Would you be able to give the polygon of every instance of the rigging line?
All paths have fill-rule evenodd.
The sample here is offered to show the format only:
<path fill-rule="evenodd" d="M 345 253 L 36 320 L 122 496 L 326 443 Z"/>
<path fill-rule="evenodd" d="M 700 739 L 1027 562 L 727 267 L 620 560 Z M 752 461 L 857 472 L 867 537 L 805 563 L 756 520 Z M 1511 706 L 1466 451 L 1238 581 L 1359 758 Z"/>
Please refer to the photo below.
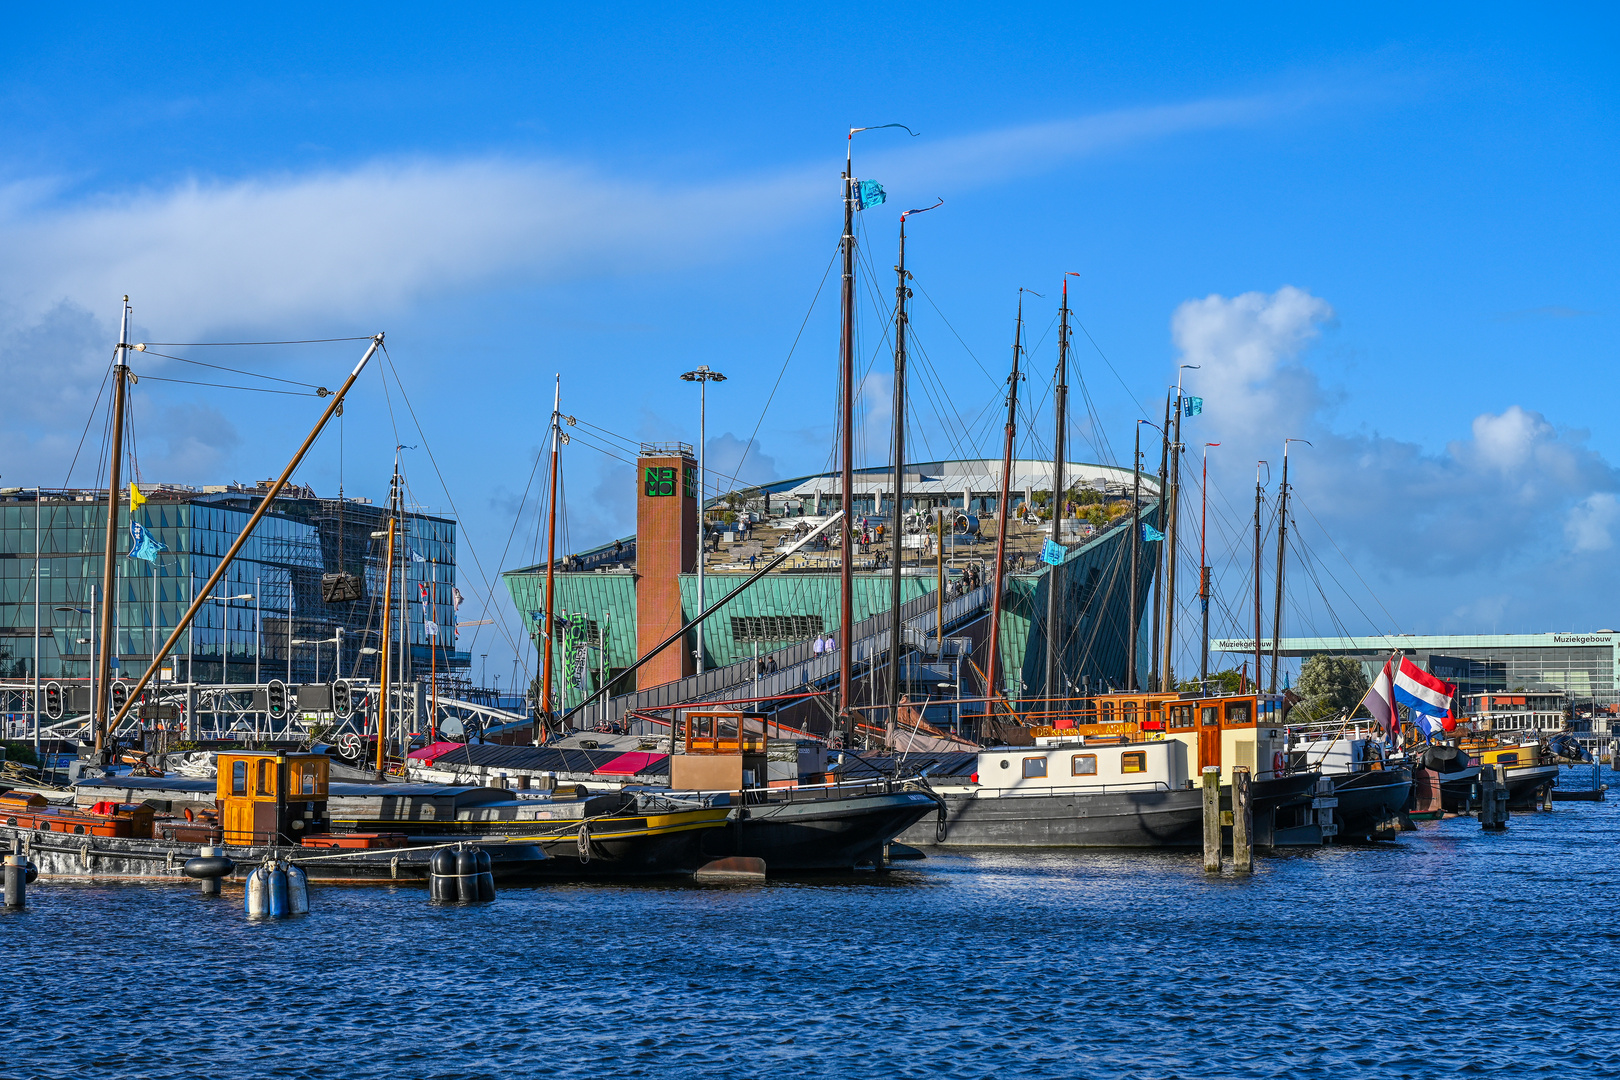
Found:
<path fill-rule="evenodd" d="M 616 439 L 638 448 L 641 444 L 640 440 L 636 440 L 575 417 L 576 425 L 588 427 Z"/>
<path fill-rule="evenodd" d="M 311 392 L 286 391 L 269 388 L 263 388 L 214 383 L 166 378 L 152 375 L 143 375 L 139 377 L 146 380 L 170 383 L 211 387 L 289 396 L 324 396 Z"/>
<path fill-rule="evenodd" d="M 403 401 L 422 440 L 422 446 L 426 453 L 457 520 L 463 520 L 455 503 L 453 496 L 438 465 L 419 420 L 415 413 L 396 368 L 385 345 L 383 350 L 389 369 L 393 373 Z M 484 570 L 469 536 L 464 529 L 462 535 L 483 584 L 485 595 L 490 595 L 494 592 L 488 575 Z M 516 651 L 516 643 L 508 637 L 508 644 Z M 506 628 L 500 624 L 494 624 L 501 627 L 504 634 Z"/>
<path fill-rule="evenodd" d="M 1001 388 L 1005 380 L 998 382 L 987 370 L 925 289 L 920 285 L 916 285 L 916 291 L 920 292 L 933 308 L 973 361 L 993 387 Z"/>
<path fill-rule="evenodd" d="M 1083 323 L 1075 318 L 1075 325 L 1079 326 L 1082 331 L 1113 374 L 1141 413 L 1144 418 L 1152 418 L 1125 382 Z"/>
<path fill-rule="evenodd" d="M 1353 563 L 1337 544 L 1333 536 L 1316 517 L 1310 507 L 1296 493 L 1295 497 L 1306 509 L 1308 514 L 1327 538 L 1367 591 L 1391 622 L 1398 632 L 1400 623 L 1384 605 L 1380 597 L 1366 582 Z M 1350 595 L 1346 589 L 1347 598 Z"/>
<path fill-rule="evenodd" d="M 98 393 L 87 416 L 87 421 L 64 480 L 63 487 L 67 488 L 76 465 L 82 451 L 90 429 L 98 413 L 100 400 L 105 393 L 111 377 L 112 364 L 109 364 L 98 389 Z"/>
<path fill-rule="evenodd" d="M 1327 574 L 1330 579 L 1346 597 L 1361 616 L 1367 625 L 1374 628 L 1376 624 L 1332 572 L 1327 568 L 1325 564 L 1321 564 L 1320 560 L 1316 560 L 1314 565 L 1319 567 L 1320 571 Z M 1374 635 L 1389 639 L 1393 639 L 1396 635 L 1387 633 L 1377 633 Z M 1296 530 L 1295 537 L 1296 544 L 1304 545 Z M 1351 635 L 1346 634 L 1347 637 Z"/>
<path fill-rule="evenodd" d="M 242 346 L 268 346 L 319 343 L 358 341 L 372 341 L 373 335 L 365 336 L 329 338 L 325 339 L 309 339 L 284 341 L 240 342 L 212 342 L 190 343 L 150 342 L 145 344 L 169 347 L 219 347 Z"/>
<path fill-rule="evenodd" d="M 765 418 L 783 379 L 830 274 L 832 268 L 836 261 L 842 240 L 835 247 L 823 275 L 777 377 L 739 462 L 737 470 L 741 472 Z"/>
<path fill-rule="evenodd" d="M 150 350 L 145 350 L 142 355 L 166 358 L 223 371 L 294 385 L 307 386 L 315 390 L 316 384 L 266 375 L 260 373 L 227 367 L 167 354 L 157 353 Z"/>

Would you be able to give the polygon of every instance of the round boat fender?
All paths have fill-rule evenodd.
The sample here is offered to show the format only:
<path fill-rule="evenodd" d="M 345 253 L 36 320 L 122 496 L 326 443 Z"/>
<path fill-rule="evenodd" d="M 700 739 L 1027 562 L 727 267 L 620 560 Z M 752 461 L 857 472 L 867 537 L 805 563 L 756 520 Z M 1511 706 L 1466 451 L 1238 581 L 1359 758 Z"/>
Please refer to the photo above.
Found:
<path fill-rule="evenodd" d="M 222 856 L 199 856 L 187 860 L 182 867 L 182 873 L 189 878 L 206 880 L 228 877 L 236 871 L 236 865 L 232 859 Z"/>
<path fill-rule="evenodd" d="M 187 808 L 183 811 L 184 815 L 184 819 L 189 823 L 195 820 L 194 810 Z"/>

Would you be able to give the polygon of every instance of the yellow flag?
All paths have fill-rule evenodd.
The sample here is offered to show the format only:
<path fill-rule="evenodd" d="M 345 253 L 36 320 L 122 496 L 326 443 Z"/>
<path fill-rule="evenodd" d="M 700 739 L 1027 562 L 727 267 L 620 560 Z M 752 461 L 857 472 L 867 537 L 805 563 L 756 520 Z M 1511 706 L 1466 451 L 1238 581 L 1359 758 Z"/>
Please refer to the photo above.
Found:
<path fill-rule="evenodd" d="M 135 483 L 131 482 L 129 486 L 130 492 L 130 507 L 132 511 L 143 505 L 148 500 L 139 491 Z"/>

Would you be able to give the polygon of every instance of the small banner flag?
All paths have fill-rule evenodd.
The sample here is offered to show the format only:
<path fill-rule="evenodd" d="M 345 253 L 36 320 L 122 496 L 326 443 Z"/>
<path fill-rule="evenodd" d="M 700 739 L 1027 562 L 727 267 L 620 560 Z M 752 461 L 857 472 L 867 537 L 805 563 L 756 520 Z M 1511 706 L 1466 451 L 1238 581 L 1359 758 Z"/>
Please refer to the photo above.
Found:
<path fill-rule="evenodd" d="M 453 606 L 457 611 L 462 604 L 464 599 L 458 588 L 452 586 L 452 592 Z"/>
<path fill-rule="evenodd" d="M 130 522 L 131 546 L 128 557 L 147 561 L 154 564 L 158 562 L 158 554 L 168 550 L 165 545 L 151 537 L 146 528 L 137 522 Z"/>
<path fill-rule="evenodd" d="M 413 549 L 410 553 L 412 562 L 419 563 L 426 563 L 427 561 L 424 557 L 415 551 Z"/>
<path fill-rule="evenodd" d="M 1141 524 L 1142 534 L 1142 542 L 1147 543 L 1161 541 L 1165 538 L 1163 533 L 1150 524 L 1145 522 Z"/>
<path fill-rule="evenodd" d="M 858 210 L 863 210 L 884 203 L 886 199 L 886 193 L 879 182 L 871 180 L 860 180 L 855 182 L 855 191 Z"/>
<path fill-rule="evenodd" d="M 1201 414 L 1203 410 L 1203 398 L 1195 396 L 1188 396 L 1184 398 L 1184 408 L 1186 417 L 1193 417 Z"/>
<path fill-rule="evenodd" d="M 1044 542 L 1041 554 L 1042 561 L 1053 566 L 1062 564 L 1067 553 L 1067 548 L 1047 538 Z"/>
<path fill-rule="evenodd" d="M 437 638 L 439 629 L 437 624 L 431 621 L 424 621 L 424 628 L 426 635 L 431 638 Z"/>
<path fill-rule="evenodd" d="M 135 482 L 131 482 L 129 486 L 131 511 L 138 509 L 148 501 L 146 497 L 139 491 Z"/>

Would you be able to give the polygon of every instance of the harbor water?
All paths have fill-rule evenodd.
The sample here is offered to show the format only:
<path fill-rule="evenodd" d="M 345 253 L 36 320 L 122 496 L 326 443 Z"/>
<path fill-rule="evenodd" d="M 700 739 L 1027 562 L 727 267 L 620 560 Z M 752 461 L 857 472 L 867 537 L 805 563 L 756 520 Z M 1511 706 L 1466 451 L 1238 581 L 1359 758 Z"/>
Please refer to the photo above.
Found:
<path fill-rule="evenodd" d="M 239 885 L 212 901 L 192 887 L 34 885 L 27 910 L 0 917 L 11 1020 L 0 1077 L 1057 1077 L 1431 1077 L 1445 1075 L 1613 1075 L 1620 1070 L 1620 1036 L 1610 1019 L 1620 936 L 1613 913 L 1620 882 L 1620 801 L 1514 814 L 1506 832 L 1488 833 L 1467 817 L 1427 823 L 1387 845 L 1303 850 L 1263 859 L 1253 877 L 1205 877 L 1197 852 L 950 852 L 879 875 L 775 881 L 760 887 L 659 884 L 504 887 L 493 905 L 432 906 L 422 886 L 312 888 L 311 915 L 273 923 L 246 920 Z"/>

